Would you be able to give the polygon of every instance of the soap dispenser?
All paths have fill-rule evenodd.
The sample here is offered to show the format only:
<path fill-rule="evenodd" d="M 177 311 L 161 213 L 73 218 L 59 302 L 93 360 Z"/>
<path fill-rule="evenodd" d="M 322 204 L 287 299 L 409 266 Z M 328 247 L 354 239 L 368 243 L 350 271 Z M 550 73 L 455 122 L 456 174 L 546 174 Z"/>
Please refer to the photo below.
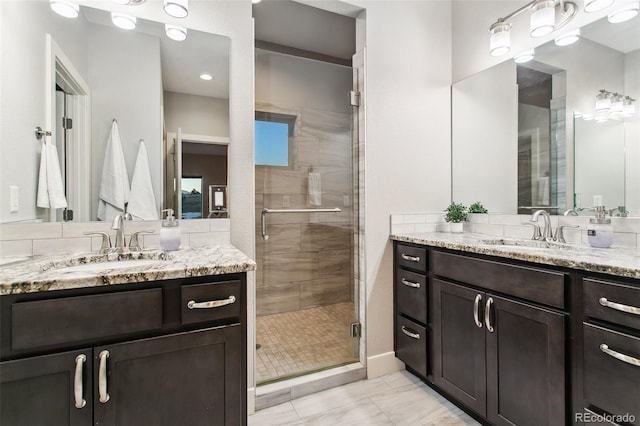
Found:
<path fill-rule="evenodd" d="M 589 224 L 587 229 L 588 241 L 592 247 L 605 248 L 610 247 L 613 242 L 613 229 L 610 218 L 606 218 L 605 206 L 598 205 L 596 208 L 596 217 L 589 220 Z"/>
<path fill-rule="evenodd" d="M 174 209 L 165 209 L 161 212 L 167 212 L 166 220 L 162 220 L 162 226 L 160 232 L 160 246 L 162 250 L 171 251 L 179 249 L 181 237 L 181 234 L 179 226 L 179 222 L 174 218 Z"/>

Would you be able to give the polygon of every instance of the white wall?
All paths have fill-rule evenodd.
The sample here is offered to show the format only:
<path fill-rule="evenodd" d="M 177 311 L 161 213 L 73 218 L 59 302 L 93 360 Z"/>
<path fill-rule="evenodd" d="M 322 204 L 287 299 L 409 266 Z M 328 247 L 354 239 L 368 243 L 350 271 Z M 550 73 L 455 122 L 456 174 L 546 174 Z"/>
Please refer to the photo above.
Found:
<path fill-rule="evenodd" d="M 164 94 L 164 113 L 165 125 L 168 132 L 176 132 L 178 127 L 182 129 L 182 133 L 213 136 L 218 137 L 229 137 L 229 103 L 228 99 L 217 98 L 165 91 Z"/>
<path fill-rule="evenodd" d="M 379 1 L 351 0 L 352 4 L 365 8 L 366 18 L 360 17 L 358 23 L 357 49 L 366 44 L 366 83 L 364 103 L 366 112 L 365 176 L 366 324 L 365 323 L 369 377 L 384 374 L 393 368 L 392 245 L 389 239 L 389 217 L 392 212 L 431 211 L 444 209 L 450 200 L 450 164 L 451 4 L 446 1 Z M 380 364 L 371 360 L 390 359 Z"/>
<path fill-rule="evenodd" d="M 46 218 L 46 210 L 36 208 L 37 179 L 40 161 L 41 142 L 36 141 L 33 131 L 36 126 L 47 127 L 46 106 L 44 97 L 46 77 L 46 55 L 45 32 L 49 33 L 86 80 L 87 73 L 87 47 L 84 20 L 56 19 L 47 2 L 37 1 L 17 1 L 2 1 L 0 5 L 0 49 L 1 53 L 0 95 L 0 223 Z M 19 212 L 9 214 L 9 186 L 17 186 L 19 190 Z"/>
<path fill-rule="evenodd" d="M 89 42 L 89 72 L 88 83 L 93 89 L 91 111 L 92 122 L 91 179 L 92 184 L 91 217 L 94 221 L 97 216 L 98 196 L 101 180 L 105 149 L 110 132 L 113 118 L 117 120 L 130 181 L 132 179 L 140 140 L 144 140 L 148 155 L 151 179 L 156 200 L 156 211 L 160 211 L 162 188 L 162 148 L 163 150 L 161 113 L 162 95 L 162 82 L 160 56 L 160 45 L 158 37 L 137 33 L 133 34 L 121 31 L 112 26 L 90 25 L 88 34 Z M 122 73 L 123 69 L 136 70 L 129 73 Z"/>
<path fill-rule="evenodd" d="M 517 182 L 518 92 L 516 77 L 516 65 L 512 60 L 499 65 L 485 72 L 474 75 L 452 86 L 452 129 L 452 192 L 453 200 L 468 205 L 479 200 L 491 212 L 513 214 L 517 213 Z"/>

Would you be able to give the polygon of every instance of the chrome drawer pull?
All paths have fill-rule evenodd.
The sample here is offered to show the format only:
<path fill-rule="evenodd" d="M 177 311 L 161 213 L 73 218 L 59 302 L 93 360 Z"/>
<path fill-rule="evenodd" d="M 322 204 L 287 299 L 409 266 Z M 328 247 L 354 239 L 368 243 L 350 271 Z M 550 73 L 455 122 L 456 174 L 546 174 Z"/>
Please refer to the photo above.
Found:
<path fill-rule="evenodd" d="M 417 289 L 421 287 L 420 283 L 409 281 L 404 278 L 402 278 L 401 281 L 404 285 L 412 288 L 416 288 Z"/>
<path fill-rule="evenodd" d="M 602 306 L 614 309 L 619 311 L 633 314 L 640 315 L 640 308 L 632 306 L 622 304 L 609 301 L 604 297 L 599 298 L 599 302 Z"/>
<path fill-rule="evenodd" d="M 203 302 L 195 302 L 194 300 L 190 300 L 187 304 L 188 309 L 206 309 L 219 307 L 235 303 L 236 299 L 235 296 L 231 295 L 227 299 L 211 301 Z"/>
<path fill-rule="evenodd" d="M 482 299 L 482 295 L 478 294 L 475 298 L 474 303 L 474 310 L 473 314 L 474 320 L 475 323 L 478 328 L 482 328 L 482 323 L 479 319 L 479 305 Z"/>
<path fill-rule="evenodd" d="M 402 326 L 401 329 L 404 334 L 414 339 L 420 339 L 420 334 L 418 333 L 413 332 L 412 330 L 408 329 L 404 326 Z"/>
<path fill-rule="evenodd" d="M 600 350 L 606 354 L 617 359 L 629 364 L 640 367 L 640 359 L 630 356 L 621 353 L 613 350 L 609 349 L 608 345 L 604 344 L 600 344 Z"/>
<path fill-rule="evenodd" d="M 420 257 L 418 256 L 412 256 L 404 254 L 401 254 L 402 259 L 413 262 L 420 262 Z"/>
<path fill-rule="evenodd" d="M 87 359 L 85 354 L 78 354 L 75 359 L 76 367 L 75 365 L 74 384 L 74 391 L 75 407 L 80 409 L 86 406 L 86 401 L 83 397 L 83 366 Z"/>
<path fill-rule="evenodd" d="M 494 329 L 490 321 L 490 311 L 493 300 L 490 296 L 486 302 L 484 315 L 485 325 L 486 327 L 489 332 L 494 332 Z"/>
<path fill-rule="evenodd" d="M 103 349 L 99 355 L 100 360 L 99 367 L 99 381 L 98 385 L 99 389 L 99 400 L 101 403 L 105 403 L 109 401 L 110 397 L 107 391 L 107 381 L 106 362 L 109 355 L 109 351 Z"/>

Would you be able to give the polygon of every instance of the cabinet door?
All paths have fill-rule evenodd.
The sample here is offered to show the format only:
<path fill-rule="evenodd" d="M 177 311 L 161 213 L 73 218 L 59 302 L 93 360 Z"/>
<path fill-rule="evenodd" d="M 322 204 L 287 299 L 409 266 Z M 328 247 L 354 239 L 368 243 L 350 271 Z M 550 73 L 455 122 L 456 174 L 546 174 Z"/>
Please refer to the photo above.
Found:
<path fill-rule="evenodd" d="M 92 349 L 85 349 L 51 355 L 41 356 L 0 363 L 0 424 L 5 425 L 54 426 L 92 426 Z M 77 393 L 75 388 L 77 374 Z M 76 392 L 78 407 L 76 407 Z"/>
<path fill-rule="evenodd" d="M 187 425 L 191 426 L 246 425 L 246 375 L 242 368 L 245 346 L 241 338 L 241 326 L 234 325 L 182 333 L 101 347 L 94 349 L 96 390 L 95 411 L 96 424 L 121 426 L 144 425 L 164 426 Z M 99 389 L 106 384 L 107 395 Z M 101 378 L 101 370 L 107 374 Z"/>
<path fill-rule="evenodd" d="M 564 316 L 565 315 L 488 294 L 491 301 L 489 325 L 486 333 L 487 355 L 487 417 L 493 424 L 500 425 L 536 426 L 543 425 L 565 425 L 565 360 L 564 337 Z M 494 331 L 488 330 L 490 325 Z"/>
<path fill-rule="evenodd" d="M 434 380 L 438 386 L 465 405 L 483 416 L 486 414 L 486 384 L 485 332 L 483 326 L 478 327 L 474 319 L 474 310 L 478 296 L 484 298 L 483 294 L 469 288 L 434 279 L 433 283 L 434 365 Z M 482 304 L 478 303 L 478 309 Z"/>

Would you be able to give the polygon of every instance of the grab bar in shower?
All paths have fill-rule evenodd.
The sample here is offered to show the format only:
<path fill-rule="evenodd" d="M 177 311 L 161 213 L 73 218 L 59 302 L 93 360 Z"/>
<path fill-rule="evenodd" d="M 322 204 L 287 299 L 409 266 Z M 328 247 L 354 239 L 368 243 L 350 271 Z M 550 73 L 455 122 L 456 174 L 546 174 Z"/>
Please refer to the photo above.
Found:
<path fill-rule="evenodd" d="M 266 233 L 266 214 L 275 213 L 337 213 L 341 212 L 341 209 L 336 207 L 337 208 L 322 208 L 300 209 L 273 209 L 263 208 L 261 214 L 261 231 L 263 239 L 267 240 L 269 237 Z"/>

